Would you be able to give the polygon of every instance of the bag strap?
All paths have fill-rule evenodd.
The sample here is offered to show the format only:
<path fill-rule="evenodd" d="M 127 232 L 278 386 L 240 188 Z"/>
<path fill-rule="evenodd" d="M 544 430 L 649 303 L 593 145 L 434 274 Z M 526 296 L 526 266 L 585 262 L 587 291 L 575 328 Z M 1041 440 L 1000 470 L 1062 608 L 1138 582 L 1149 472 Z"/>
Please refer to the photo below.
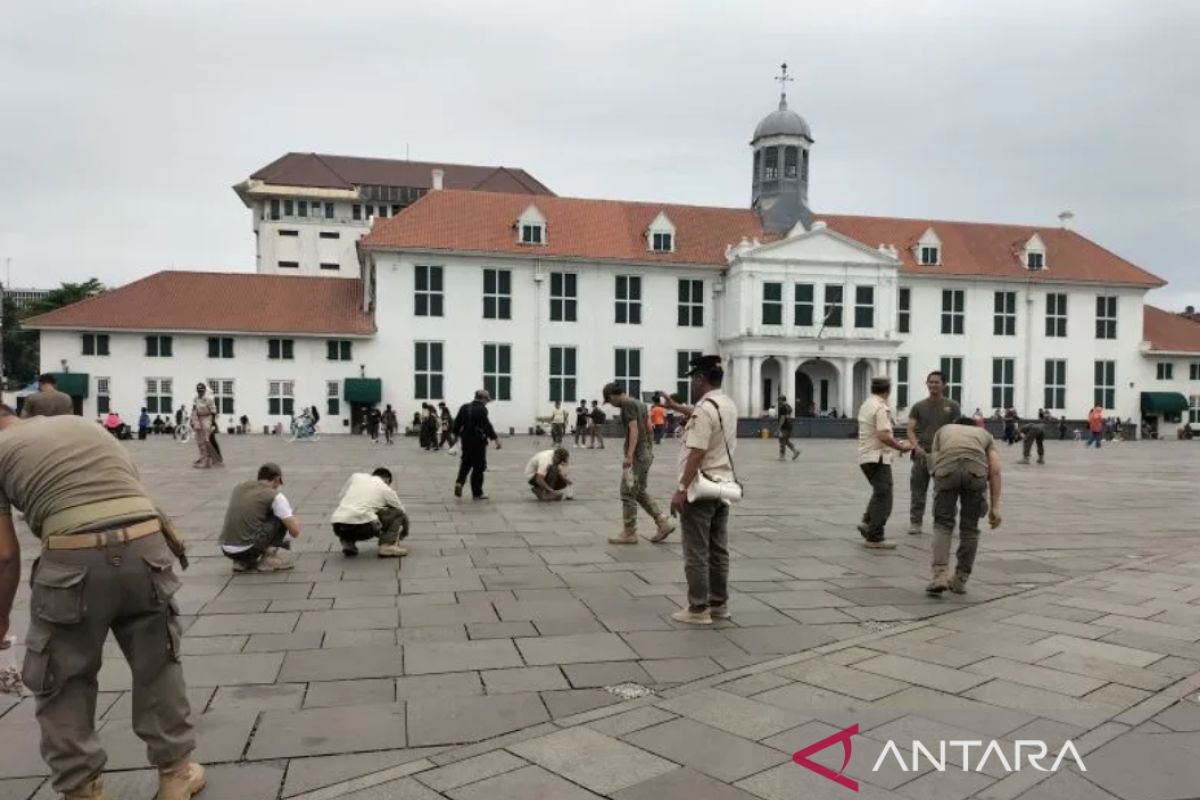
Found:
<path fill-rule="evenodd" d="M 736 470 L 729 445 L 727 436 L 724 429 L 722 416 L 718 405 L 712 398 L 708 398 L 704 401 L 711 404 L 716 413 L 722 435 L 722 439 L 727 453 L 727 457 L 730 462 L 731 470 L 734 478 L 734 482 L 739 483 L 736 474 Z"/>

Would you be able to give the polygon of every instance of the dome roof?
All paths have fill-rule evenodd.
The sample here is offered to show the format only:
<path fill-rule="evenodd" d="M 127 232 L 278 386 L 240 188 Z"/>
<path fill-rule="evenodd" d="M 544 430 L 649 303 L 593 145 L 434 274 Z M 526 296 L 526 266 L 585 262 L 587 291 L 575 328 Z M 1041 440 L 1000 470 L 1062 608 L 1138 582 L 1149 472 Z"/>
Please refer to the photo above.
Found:
<path fill-rule="evenodd" d="M 779 135 L 790 136 L 798 136 L 812 139 L 810 129 L 806 121 L 798 114 L 788 109 L 786 99 L 781 97 L 779 108 L 769 114 L 760 121 L 755 130 L 752 142 L 766 137 Z"/>

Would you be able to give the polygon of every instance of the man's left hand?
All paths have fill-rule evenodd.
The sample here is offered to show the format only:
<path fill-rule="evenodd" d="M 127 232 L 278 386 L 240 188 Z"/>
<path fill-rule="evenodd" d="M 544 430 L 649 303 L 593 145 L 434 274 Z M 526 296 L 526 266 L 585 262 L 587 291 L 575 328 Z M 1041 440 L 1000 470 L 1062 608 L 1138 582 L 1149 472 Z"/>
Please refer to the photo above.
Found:
<path fill-rule="evenodd" d="M 500 440 L 498 439 L 496 440 L 495 441 L 495 447 L 497 450 L 502 449 L 502 445 Z"/>
<path fill-rule="evenodd" d="M 631 469 L 634 463 L 632 458 L 626 457 L 623 463 L 623 469 Z"/>
<path fill-rule="evenodd" d="M 679 490 L 674 493 L 670 502 L 670 507 L 673 515 L 676 514 L 682 513 L 687 503 L 687 496 L 685 491 Z"/>

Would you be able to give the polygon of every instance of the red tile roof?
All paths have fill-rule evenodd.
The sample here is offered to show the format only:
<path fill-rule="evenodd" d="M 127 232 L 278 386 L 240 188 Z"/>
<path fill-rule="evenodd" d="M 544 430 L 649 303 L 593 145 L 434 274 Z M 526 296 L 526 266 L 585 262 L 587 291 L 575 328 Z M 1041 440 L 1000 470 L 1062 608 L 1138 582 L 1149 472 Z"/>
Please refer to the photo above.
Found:
<path fill-rule="evenodd" d="M 367 185 L 431 188 L 433 168 L 444 169 L 444 187 L 451 189 L 464 189 L 545 195 L 554 194 L 547 187 L 524 170 L 511 168 L 330 155 L 291 152 L 254 172 L 250 177 L 272 185 L 346 189 Z"/>
<path fill-rule="evenodd" d="M 768 241 L 757 214 L 751 210 L 655 203 L 445 191 L 431 192 L 393 218 L 379 220 L 359 245 L 365 248 L 464 251 L 627 261 L 705 264 L 725 267 L 725 247 L 746 238 Z M 817 214 L 832 229 L 873 248 L 883 243 L 897 246 L 905 274 L 979 276 L 1050 281 L 1061 280 L 1154 287 L 1165 282 L 1072 231 L 1032 226 Z M 519 245 L 513 224 L 532 202 L 547 219 L 547 245 L 541 246 Z M 647 251 L 646 229 L 659 212 L 664 212 L 676 227 L 676 252 L 660 254 Z M 942 266 L 923 267 L 916 263 L 912 250 L 918 238 L 931 226 L 942 241 Z M 1019 252 L 1035 232 L 1045 243 L 1047 270 L 1034 273 L 1024 268 Z"/>
<path fill-rule="evenodd" d="M 1194 321 L 1183 315 L 1174 313 L 1146 304 L 1144 310 L 1143 339 L 1150 343 L 1151 351 L 1170 352 L 1200 353 L 1200 321 Z"/>
<path fill-rule="evenodd" d="M 224 332 L 365 335 L 374 334 L 373 316 L 362 310 L 363 284 L 356 279 L 212 272 L 162 271 L 86 300 L 23 321 L 24 327 L 46 329 L 89 329 L 155 331 L 203 331 Z"/>
<path fill-rule="evenodd" d="M 531 257 L 574 257 L 603 260 L 726 265 L 725 248 L 745 237 L 766 240 L 758 215 L 752 210 L 619 201 L 470 192 L 449 190 L 431 192 L 393 218 L 379 219 L 359 244 L 368 248 L 404 248 L 522 254 Z M 532 203 L 546 219 L 546 245 L 519 245 L 515 221 Z M 647 250 L 646 229 L 662 211 L 677 229 L 675 253 L 654 253 Z"/>

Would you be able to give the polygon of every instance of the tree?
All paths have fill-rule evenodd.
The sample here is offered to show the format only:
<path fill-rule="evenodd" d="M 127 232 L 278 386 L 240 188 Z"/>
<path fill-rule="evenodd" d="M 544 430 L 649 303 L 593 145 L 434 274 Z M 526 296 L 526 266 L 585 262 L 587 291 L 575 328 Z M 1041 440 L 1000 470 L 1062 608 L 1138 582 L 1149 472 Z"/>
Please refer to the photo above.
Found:
<path fill-rule="evenodd" d="M 38 332 L 22 330 L 21 320 L 57 309 L 103 293 L 107 289 L 98 279 L 93 278 L 81 283 L 65 282 L 42 298 L 18 309 L 8 296 L 4 295 L 2 313 L 2 355 L 4 367 L 3 374 L 9 382 L 21 385 L 31 382 L 39 372 L 40 354 Z"/>

